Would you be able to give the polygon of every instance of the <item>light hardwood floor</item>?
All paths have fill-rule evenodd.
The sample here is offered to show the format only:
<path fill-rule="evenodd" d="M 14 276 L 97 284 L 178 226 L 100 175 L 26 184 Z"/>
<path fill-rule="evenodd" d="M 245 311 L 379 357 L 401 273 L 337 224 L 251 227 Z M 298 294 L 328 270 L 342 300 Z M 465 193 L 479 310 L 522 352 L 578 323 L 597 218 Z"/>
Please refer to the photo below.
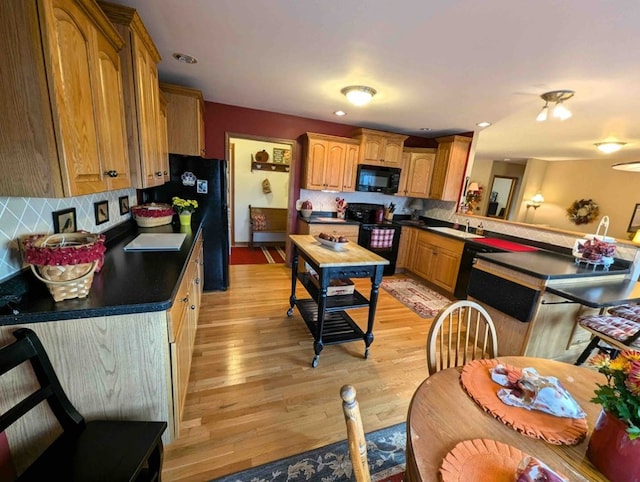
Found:
<path fill-rule="evenodd" d="M 367 361 L 363 358 L 364 342 L 324 346 L 317 369 L 311 368 L 313 340 L 297 310 L 291 318 L 286 316 L 290 291 L 290 270 L 280 265 L 237 265 L 230 268 L 230 289 L 225 292 L 206 293 L 203 297 L 184 415 L 184 428 L 176 441 L 165 447 L 163 481 L 206 481 L 347 438 L 339 392 L 342 384 L 352 384 L 356 387 L 366 433 L 404 421 L 413 391 L 427 376 L 425 344 L 431 319 L 422 319 L 381 288 L 374 330 L 375 337 Z M 366 327 L 366 309 L 349 311 L 362 328 Z M 369 294 L 369 280 L 354 280 L 360 291 Z M 297 296 L 309 297 L 298 283 Z"/>

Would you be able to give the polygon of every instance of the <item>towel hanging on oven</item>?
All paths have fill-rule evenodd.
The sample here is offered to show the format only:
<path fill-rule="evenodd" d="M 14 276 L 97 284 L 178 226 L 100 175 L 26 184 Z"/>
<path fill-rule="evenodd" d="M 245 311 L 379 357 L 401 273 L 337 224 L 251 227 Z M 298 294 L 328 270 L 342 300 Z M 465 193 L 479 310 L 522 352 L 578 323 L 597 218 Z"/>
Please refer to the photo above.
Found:
<path fill-rule="evenodd" d="M 373 228 L 372 231 L 371 238 L 370 247 L 376 249 L 385 249 L 392 248 L 395 230 L 396 229 L 390 228 L 383 229 L 379 228 Z"/>

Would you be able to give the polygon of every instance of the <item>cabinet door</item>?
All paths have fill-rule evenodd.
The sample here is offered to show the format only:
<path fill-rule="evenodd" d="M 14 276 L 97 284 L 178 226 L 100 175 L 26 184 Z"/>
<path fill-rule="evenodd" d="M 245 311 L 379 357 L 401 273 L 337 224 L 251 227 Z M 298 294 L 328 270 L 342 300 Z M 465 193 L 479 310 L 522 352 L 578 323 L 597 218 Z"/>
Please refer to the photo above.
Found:
<path fill-rule="evenodd" d="M 404 141 L 393 137 L 388 137 L 385 142 L 384 146 L 383 165 L 391 167 L 402 167 L 402 158 Z"/>
<path fill-rule="evenodd" d="M 432 267 L 435 255 L 435 247 L 423 240 L 419 232 L 417 238 L 413 255 L 414 260 L 411 266 L 412 271 L 425 279 L 430 281 L 432 277 Z"/>
<path fill-rule="evenodd" d="M 159 125 L 159 102 L 157 68 L 156 64 L 143 43 L 138 37 L 135 30 L 132 34 L 135 66 L 137 114 L 137 123 L 140 147 L 142 187 L 149 187 L 164 184 L 164 174 L 160 156 Z"/>
<path fill-rule="evenodd" d="M 205 152 L 204 145 L 204 111 L 203 100 L 201 91 L 173 84 L 160 83 L 160 89 L 167 98 L 168 102 L 168 132 L 169 152 L 177 154 L 196 156 L 203 156 Z"/>
<path fill-rule="evenodd" d="M 95 32 L 88 17 L 75 3 L 69 0 L 53 0 L 49 2 L 43 2 L 48 34 L 46 38 L 52 71 L 53 94 L 52 105 L 59 135 L 59 150 L 64 163 L 61 167 L 64 186 L 70 195 L 84 195 L 105 190 L 99 158 L 99 151 L 91 76 L 95 65 L 92 52 L 92 44 Z"/>
<path fill-rule="evenodd" d="M 439 199 L 449 201 L 457 201 L 459 197 L 465 170 L 468 152 L 471 142 L 471 138 L 459 136 L 450 136 L 445 138 L 438 138 L 438 146 L 432 180 L 430 197 L 434 199 Z"/>
<path fill-rule="evenodd" d="M 409 165 L 404 168 L 408 173 L 406 181 L 406 196 L 421 198 L 428 198 L 430 193 L 432 172 L 435 154 L 424 153 L 420 154 L 412 153 L 410 157 Z"/>
<path fill-rule="evenodd" d="M 454 291 L 461 257 L 460 255 L 440 248 L 435 250 L 435 255 L 433 259 L 433 264 L 430 281 L 452 293 Z"/>
<path fill-rule="evenodd" d="M 364 138 L 361 148 L 363 151 L 361 164 L 378 165 L 384 165 L 383 158 L 384 160 L 386 140 L 383 136 L 372 134 L 367 134 Z"/>
<path fill-rule="evenodd" d="M 341 191 L 342 189 L 345 164 L 346 150 L 346 145 L 341 143 L 329 142 L 328 147 L 328 156 L 325 163 L 324 170 L 324 183 L 325 189 L 336 191 Z"/>
<path fill-rule="evenodd" d="M 344 165 L 344 171 L 342 189 L 343 192 L 354 192 L 356 187 L 357 168 L 359 155 L 359 145 L 355 144 L 346 144 L 346 153 Z"/>
<path fill-rule="evenodd" d="M 394 195 L 399 196 L 407 196 L 407 184 L 409 176 L 411 153 L 406 151 L 402 155 L 402 168 L 398 188 L 398 192 Z"/>
<path fill-rule="evenodd" d="M 403 226 L 401 230 L 401 234 L 396 265 L 397 268 L 403 268 L 412 270 L 416 241 L 418 230 L 414 228 Z"/>
<path fill-rule="evenodd" d="M 97 109 L 103 121 L 99 126 L 100 131 L 99 144 L 101 165 L 108 190 L 123 189 L 131 187 L 131 182 L 126 132 L 122 79 L 122 74 L 119 55 L 109 42 L 102 35 L 97 34 L 97 81 L 95 88 Z"/>
<path fill-rule="evenodd" d="M 167 159 L 168 163 L 169 150 L 168 137 L 168 117 L 167 100 L 160 91 L 159 95 L 160 101 L 159 110 L 160 132 L 160 154 L 162 159 Z M 170 173 L 168 167 L 164 176 L 164 182 L 170 182 Z"/>
<path fill-rule="evenodd" d="M 324 173 L 326 160 L 329 154 L 329 143 L 325 140 L 309 139 L 307 154 L 305 161 L 305 170 L 306 174 L 304 180 L 306 181 L 302 187 L 313 190 L 320 190 L 324 189 Z"/>

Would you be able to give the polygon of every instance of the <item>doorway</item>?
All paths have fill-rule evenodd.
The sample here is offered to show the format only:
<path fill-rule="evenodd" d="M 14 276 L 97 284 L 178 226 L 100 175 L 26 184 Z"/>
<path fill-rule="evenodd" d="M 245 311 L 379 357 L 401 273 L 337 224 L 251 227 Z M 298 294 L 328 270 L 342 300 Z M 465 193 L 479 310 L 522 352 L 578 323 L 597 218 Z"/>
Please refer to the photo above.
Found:
<path fill-rule="evenodd" d="M 518 178 L 516 177 L 494 175 L 492 180 L 491 187 L 489 191 L 489 201 L 487 205 L 487 211 L 485 215 L 489 217 L 504 219 L 508 218 L 514 193 Z"/>
<path fill-rule="evenodd" d="M 230 229 L 232 246 L 247 246 L 249 239 L 249 205 L 257 207 L 284 208 L 289 209 L 287 225 L 291 226 L 292 213 L 289 208 L 292 196 L 294 174 L 295 144 L 293 140 L 228 133 L 226 133 L 226 152 L 228 153 L 230 181 Z M 259 241 L 288 243 L 288 237 L 277 234 L 263 233 Z"/>

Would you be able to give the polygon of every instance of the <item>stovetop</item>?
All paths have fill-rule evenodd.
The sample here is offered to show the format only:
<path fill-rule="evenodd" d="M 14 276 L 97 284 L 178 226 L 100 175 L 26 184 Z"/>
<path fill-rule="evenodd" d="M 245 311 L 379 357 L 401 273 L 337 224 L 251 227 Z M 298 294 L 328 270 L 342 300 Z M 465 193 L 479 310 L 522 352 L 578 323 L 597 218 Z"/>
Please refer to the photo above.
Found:
<path fill-rule="evenodd" d="M 376 211 L 379 209 L 384 209 L 384 204 L 362 203 L 351 203 L 347 205 L 346 215 L 347 219 L 358 221 L 367 224 L 375 224 Z"/>

